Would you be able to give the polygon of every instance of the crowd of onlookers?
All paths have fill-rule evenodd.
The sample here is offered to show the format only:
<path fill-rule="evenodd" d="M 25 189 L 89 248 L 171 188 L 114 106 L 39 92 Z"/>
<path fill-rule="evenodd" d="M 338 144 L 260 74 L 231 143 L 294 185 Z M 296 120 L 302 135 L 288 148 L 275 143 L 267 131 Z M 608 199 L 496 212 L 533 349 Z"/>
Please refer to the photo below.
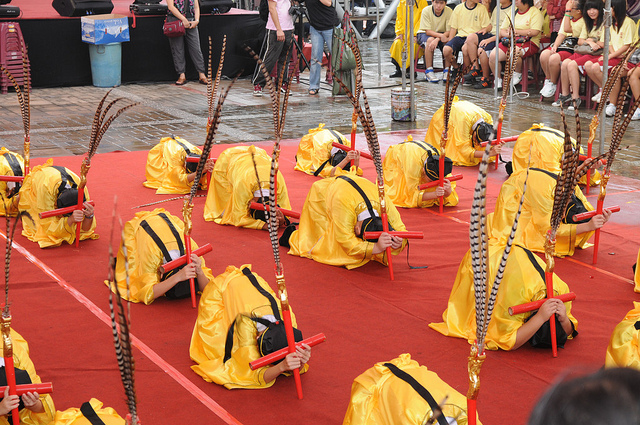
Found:
<path fill-rule="evenodd" d="M 465 75 L 463 84 L 478 89 L 492 88 L 495 74 L 502 71 L 502 63 L 506 61 L 511 40 L 509 26 L 513 14 L 514 40 L 520 54 L 512 77 L 513 86 L 522 82 L 523 59 L 537 55 L 545 79 L 540 94 L 543 98 L 555 98 L 553 105 L 567 107 L 571 110 L 581 105 L 585 96 L 580 97 L 581 79 L 585 78 L 587 84 L 594 84 L 600 87 L 591 100 L 595 102 L 608 102 L 605 111 L 607 116 L 614 116 L 621 84 L 619 79 L 608 99 L 601 99 L 603 71 L 604 29 L 604 2 L 600 0 L 542 0 L 539 4 L 529 0 L 466 0 L 451 9 L 444 0 L 433 0 L 429 6 L 425 2 L 414 1 L 414 35 L 416 57 L 424 56 L 426 82 L 446 81 L 449 72 L 453 75 L 474 62 L 472 69 Z M 626 0 L 612 0 L 608 71 L 617 65 L 638 37 L 638 26 L 627 14 Z M 391 77 L 400 77 L 404 68 L 408 72 L 409 64 L 402 60 L 400 55 L 405 44 L 406 20 L 406 1 L 400 1 L 396 23 L 396 37 L 390 51 L 396 71 Z M 628 78 L 634 98 L 640 97 L 640 48 L 632 54 L 621 76 Z M 433 70 L 433 57 L 436 49 L 441 51 L 443 59 L 443 71 L 441 76 Z M 640 120 L 640 110 L 634 113 L 632 120 Z M 457 62 L 461 51 L 463 59 L 462 66 Z M 496 31 L 498 7 L 500 24 Z M 496 54 L 500 68 L 496 70 Z M 502 79 L 498 78 L 498 89 L 502 84 Z M 529 68 L 532 73 L 540 70 Z"/>

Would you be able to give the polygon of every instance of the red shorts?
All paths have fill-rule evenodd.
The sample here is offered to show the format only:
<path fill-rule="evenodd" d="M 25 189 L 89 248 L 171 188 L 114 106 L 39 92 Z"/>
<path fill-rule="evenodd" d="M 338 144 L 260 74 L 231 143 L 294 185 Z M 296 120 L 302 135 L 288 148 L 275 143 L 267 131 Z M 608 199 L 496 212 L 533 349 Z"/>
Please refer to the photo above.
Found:
<path fill-rule="evenodd" d="M 517 43 L 516 46 L 521 48 L 523 52 L 522 58 L 526 58 L 534 55 L 539 52 L 539 46 L 530 41 L 523 43 Z M 499 47 L 502 51 L 506 53 L 509 48 L 500 43 Z"/>
<path fill-rule="evenodd" d="M 619 58 L 609 58 L 608 63 L 608 68 L 610 69 L 614 67 L 620 63 L 622 59 L 622 58 L 617 57 Z M 602 68 L 603 64 L 603 58 L 601 58 L 598 61 L 598 63 Z"/>
<path fill-rule="evenodd" d="M 629 62 L 627 62 L 627 69 L 628 71 L 632 71 L 632 70 L 640 65 L 640 63 L 633 64 Z"/>
<path fill-rule="evenodd" d="M 573 53 L 565 51 L 560 51 L 555 53 L 559 54 L 562 62 L 563 61 L 569 58 L 573 55 Z"/>
<path fill-rule="evenodd" d="M 577 54 L 575 53 L 571 55 L 569 59 L 573 60 L 574 61 L 578 64 L 578 66 L 582 68 L 585 64 L 586 62 L 590 62 L 595 63 L 602 57 L 600 56 L 589 55 L 583 54 Z"/>

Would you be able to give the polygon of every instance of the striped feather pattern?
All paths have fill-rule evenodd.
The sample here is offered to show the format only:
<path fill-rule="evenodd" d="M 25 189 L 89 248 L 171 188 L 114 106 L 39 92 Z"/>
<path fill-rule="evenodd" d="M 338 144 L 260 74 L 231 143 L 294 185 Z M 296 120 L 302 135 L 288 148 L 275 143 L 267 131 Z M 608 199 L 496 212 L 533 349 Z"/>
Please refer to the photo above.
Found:
<path fill-rule="evenodd" d="M 213 120 L 215 111 L 214 110 L 214 100 L 217 94 L 219 86 L 221 81 L 222 75 L 222 71 L 224 63 L 226 47 L 226 35 L 224 35 L 222 45 L 218 66 L 215 79 L 212 84 L 211 78 L 212 74 L 211 65 L 211 51 L 212 47 L 211 38 L 209 38 L 209 44 L 210 48 L 209 57 L 209 75 L 207 87 L 208 93 L 208 101 L 209 119 L 210 123 Z"/>
<path fill-rule="evenodd" d="M 10 266 L 11 257 L 14 237 L 17 223 L 20 219 L 20 213 L 14 220 L 13 227 L 11 224 L 11 218 L 10 214 L 5 214 L 6 224 L 5 253 L 5 303 L 4 311 L 9 315 L 9 288 Z M 8 200 L 0 192 L 0 196 L 5 207 L 5 211 L 9 210 Z"/>

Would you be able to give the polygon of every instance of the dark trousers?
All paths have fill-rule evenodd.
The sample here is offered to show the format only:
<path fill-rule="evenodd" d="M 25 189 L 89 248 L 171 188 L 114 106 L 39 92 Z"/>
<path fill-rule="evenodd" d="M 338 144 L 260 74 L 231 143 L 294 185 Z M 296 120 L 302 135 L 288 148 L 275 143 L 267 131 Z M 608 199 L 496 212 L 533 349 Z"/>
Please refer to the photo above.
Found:
<path fill-rule="evenodd" d="M 283 83 L 288 80 L 287 71 L 288 63 L 292 42 L 293 30 L 288 30 L 284 31 L 285 37 L 285 41 L 277 41 L 277 32 L 274 30 L 268 30 L 266 50 L 263 58 L 263 62 L 268 72 L 270 73 L 277 61 L 277 78 L 280 78 L 283 68 L 284 70 Z M 262 72 L 258 72 L 254 79 L 253 84 L 263 87 L 265 86 L 265 78 Z"/>
<path fill-rule="evenodd" d="M 198 27 L 191 29 L 186 29 L 184 36 L 169 38 L 170 46 L 175 69 L 178 75 L 185 73 L 186 64 L 185 53 L 185 43 L 186 45 L 197 72 L 201 73 L 205 72 L 204 58 L 201 50 Z M 177 20 L 175 17 L 171 16 L 166 20 L 170 21 Z"/>

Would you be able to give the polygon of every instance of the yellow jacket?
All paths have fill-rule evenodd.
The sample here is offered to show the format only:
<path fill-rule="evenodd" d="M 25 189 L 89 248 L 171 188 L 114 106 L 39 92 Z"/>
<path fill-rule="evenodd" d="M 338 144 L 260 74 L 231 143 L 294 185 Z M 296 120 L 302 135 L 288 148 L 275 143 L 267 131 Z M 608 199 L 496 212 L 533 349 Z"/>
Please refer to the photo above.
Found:
<path fill-rule="evenodd" d="M 165 137 L 155 146 L 149 152 L 145 169 L 146 181 L 142 184 L 148 188 L 157 189 L 156 194 L 186 194 L 190 192 L 192 184 L 188 179 L 188 173 L 185 167 L 187 155 L 186 150 L 179 144 L 181 143 L 188 148 L 191 153 L 201 155 L 202 153 L 201 149 L 193 145 L 187 141 L 179 137 L 173 138 L 169 137 Z M 204 189 L 206 186 L 204 178 L 200 184 L 205 183 Z"/>
<path fill-rule="evenodd" d="M 52 167 L 53 161 L 49 158 L 45 164 L 34 167 L 25 178 L 20 194 L 19 210 L 27 212 L 30 217 L 23 216 L 22 220 L 23 228 L 22 235 L 34 242 L 38 242 L 41 248 L 60 245 L 64 242 L 71 244 L 75 243 L 76 225 L 68 226 L 67 216 L 58 216 L 40 219 L 38 213 L 57 209 L 58 188 L 62 182 L 61 172 Z M 80 240 L 93 239 L 98 239 L 99 235 L 95 234 L 96 222 L 95 216 L 89 231 L 80 230 Z M 70 177 L 79 185 L 80 179 L 77 175 L 68 169 L 66 170 Z M 86 200 L 90 199 L 88 188 L 84 187 L 84 195 Z"/>
<path fill-rule="evenodd" d="M 423 201 L 422 197 L 425 192 L 435 192 L 436 187 L 429 188 L 424 190 L 418 190 L 419 185 L 427 182 L 423 169 L 429 151 L 438 156 L 438 150 L 422 141 L 415 141 L 409 140 L 389 147 L 385 155 L 383 163 L 385 190 L 385 195 L 398 207 L 412 208 L 419 207 L 424 208 L 439 205 L 439 198 Z M 454 206 L 458 204 L 458 196 L 455 190 L 456 183 L 451 181 L 452 193 L 444 199 L 444 206 Z"/>
<path fill-rule="evenodd" d="M 333 166 L 327 162 L 331 157 L 331 153 L 333 148 L 332 143 L 336 141 L 336 135 L 340 140 L 337 141 L 346 146 L 351 146 L 350 140 L 338 132 L 329 130 L 324 128 L 325 124 L 321 122 L 318 127 L 309 131 L 300 141 L 296 155 L 296 163 L 294 170 L 301 171 L 307 174 L 312 175 L 326 162 L 319 175 L 322 177 L 330 177 L 330 173 Z M 352 169 L 344 173 L 342 169 L 338 168 L 334 175 L 339 175 L 345 173 L 353 174 Z M 362 176 L 362 170 L 358 167 L 356 175 Z"/>
<path fill-rule="evenodd" d="M 240 388 L 250 389 L 267 388 L 273 385 L 276 381 L 264 382 L 264 374 L 269 366 L 252 371 L 248 364 L 261 357 L 256 341 L 257 331 L 255 322 L 244 316 L 257 317 L 273 314 L 269 300 L 257 291 L 242 271 L 243 267 L 251 269 L 251 265 L 244 265 L 239 268 L 228 266 L 224 273 L 218 276 L 204 290 L 199 304 L 198 315 L 193 332 L 189 351 L 191 359 L 197 363 L 191 368 L 206 381 L 222 385 L 229 389 Z M 225 344 L 228 329 L 234 322 L 238 318 L 234 334 L 233 346 L 230 359 L 224 362 Z M 273 296 L 281 312 L 280 301 L 267 282 L 255 273 L 254 274 L 260 286 Z M 295 316 L 292 311 L 292 326 L 297 327 Z M 309 369 L 306 364 L 303 371 Z"/>
<path fill-rule="evenodd" d="M 264 221 L 253 219 L 249 214 L 249 203 L 258 189 L 258 185 L 253 163 L 251 157 L 251 150 L 255 151 L 255 159 L 260 179 L 260 188 L 268 190 L 271 163 L 271 159 L 265 150 L 252 146 L 239 146 L 226 149 L 218 157 L 212 174 L 211 185 L 208 192 L 204 209 L 204 219 L 218 224 L 257 229 L 261 229 L 264 224 Z M 277 184 L 278 193 L 277 202 L 283 209 L 291 209 L 286 183 L 282 173 L 278 173 Z"/>
<path fill-rule="evenodd" d="M 122 297 L 132 302 L 142 302 L 148 305 L 154 301 L 153 286 L 162 281 L 157 268 L 165 262 L 161 250 L 148 233 L 142 228 L 141 224 L 144 220 L 163 242 L 167 250 L 178 250 L 178 244 L 169 227 L 159 214 L 164 213 L 174 226 L 176 230 L 180 235 L 180 239 L 184 247 L 184 222 L 163 209 L 159 208 L 149 212 L 145 211 L 136 213 L 134 218 L 125 223 L 123 231 L 123 237 L 117 257 L 116 270 L 116 282 Z M 126 274 L 123 247 L 127 249 L 128 270 L 130 286 L 130 295 L 127 296 Z M 209 281 L 214 280 L 210 269 L 206 267 L 204 258 L 202 258 L 202 268 Z M 191 238 L 192 252 L 198 248 L 197 243 Z"/>
<path fill-rule="evenodd" d="M 396 36 L 400 35 L 404 36 L 403 40 L 397 39 L 393 41 L 389 51 L 391 56 L 401 68 L 408 69 L 411 64 L 405 63 L 403 68 L 401 64 L 403 64 L 402 55 L 403 48 L 406 49 L 407 57 L 409 59 L 410 49 L 407 38 L 409 37 L 409 31 L 407 30 L 405 35 L 405 28 L 407 19 L 406 8 L 406 0 L 401 0 L 397 7 L 395 25 L 395 32 Z M 417 0 L 414 2 L 413 13 L 413 34 L 416 35 L 420 27 L 421 12 L 428 4 L 426 0 Z M 423 55 L 423 50 L 420 45 L 414 42 L 414 56 L 419 57 Z"/>
<path fill-rule="evenodd" d="M 476 149 L 481 149 L 481 146 L 474 146 L 472 143 L 472 132 L 473 126 L 477 121 L 481 119 L 490 124 L 493 123 L 491 115 L 483 109 L 468 101 L 460 101 L 456 95 L 452 104 L 451 109 L 449 123 L 448 139 L 445 151 L 445 155 L 451 159 L 456 166 L 474 166 L 480 163 L 482 159 L 474 157 Z M 440 143 L 444 126 L 444 104 L 436 111 L 431 120 L 425 137 L 425 141 L 442 151 Z"/>
<path fill-rule="evenodd" d="M 421 366 L 406 353 L 390 361 L 377 363 L 356 378 L 352 385 L 350 402 L 342 425 L 421 425 L 433 416 L 431 407 L 410 385 L 400 378 L 396 377 L 384 363 L 390 363 L 412 376 L 417 381 L 429 392 L 438 403 L 446 397 L 447 401 L 443 409 L 445 417 L 452 418 L 456 417 L 456 424 L 464 425 L 468 423 L 466 413 L 466 397 L 444 382 L 435 372 L 428 370 L 426 366 Z M 476 421 L 480 424 L 478 417 L 476 412 Z"/>
<path fill-rule="evenodd" d="M 289 254 L 312 259 L 321 263 L 345 267 L 350 269 L 362 266 L 372 259 L 386 265 L 385 252 L 373 255 L 374 243 L 362 240 L 355 235 L 354 229 L 358 214 L 367 210 L 366 205 L 360 194 L 346 181 L 337 177 L 317 181 L 312 185 L 302 210 L 299 228 L 292 233 L 289 242 L 291 247 Z M 377 186 L 363 177 L 349 176 L 366 194 L 376 212 L 380 215 L 380 206 Z M 387 196 L 386 203 L 389 223 L 397 231 L 405 231 L 406 229 L 395 206 Z M 406 245 L 405 239 L 400 249 L 391 252 L 395 255 L 399 254 Z"/>
<path fill-rule="evenodd" d="M 640 331 L 635 328 L 635 324 L 640 318 L 640 302 L 634 302 L 634 307 L 615 328 L 611 336 L 605 359 L 605 367 L 630 367 L 640 370 L 640 352 L 638 339 Z"/>
<path fill-rule="evenodd" d="M 20 369 L 25 370 L 33 383 L 42 383 L 41 379 L 37 374 L 34 365 L 29 356 L 29 346 L 25 339 L 12 328 L 10 334 L 13 345 L 13 353 L 14 367 Z M 26 408 L 20 410 L 19 415 L 20 423 L 26 425 L 48 425 L 52 420 L 55 413 L 55 409 L 53 401 L 50 394 L 46 394 L 39 397 L 43 405 L 45 411 L 41 413 L 35 413 Z M 8 425 L 9 423 L 6 416 L 0 416 L 0 425 Z"/>

